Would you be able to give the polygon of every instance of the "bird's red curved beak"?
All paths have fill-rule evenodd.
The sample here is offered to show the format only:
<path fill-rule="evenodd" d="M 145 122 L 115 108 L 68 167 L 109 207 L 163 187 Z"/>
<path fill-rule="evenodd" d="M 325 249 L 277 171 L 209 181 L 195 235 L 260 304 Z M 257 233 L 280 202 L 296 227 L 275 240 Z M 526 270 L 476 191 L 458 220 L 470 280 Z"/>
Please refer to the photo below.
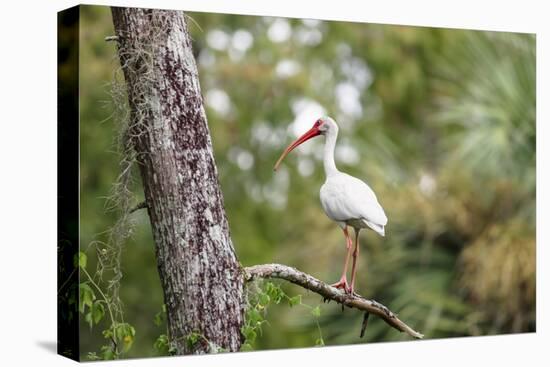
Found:
<path fill-rule="evenodd" d="M 321 133 L 317 126 L 314 126 L 304 134 L 287 147 L 280 157 L 276 163 L 274 167 L 275 172 L 278 168 L 283 159 L 294 149 L 301 144 L 308 140 L 321 134 Z"/>

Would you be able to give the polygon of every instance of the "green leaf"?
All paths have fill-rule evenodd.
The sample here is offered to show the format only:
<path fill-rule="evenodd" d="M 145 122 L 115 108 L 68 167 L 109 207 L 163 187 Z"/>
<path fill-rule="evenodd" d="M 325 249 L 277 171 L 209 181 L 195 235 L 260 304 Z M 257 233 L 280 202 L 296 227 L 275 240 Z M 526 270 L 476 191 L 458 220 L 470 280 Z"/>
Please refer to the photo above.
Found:
<path fill-rule="evenodd" d="M 186 341 L 189 348 L 193 348 L 201 338 L 201 334 L 200 334 L 196 332 L 192 332 L 187 336 Z"/>
<path fill-rule="evenodd" d="M 93 325 L 92 313 L 91 311 L 87 313 L 86 313 L 84 317 L 84 320 L 89 324 L 90 328 L 91 329 Z"/>
<path fill-rule="evenodd" d="M 290 307 L 301 304 L 301 295 L 297 295 L 295 296 L 288 299 L 288 300 Z"/>
<path fill-rule="evenodd" d="M 114 336 L 113 333 L 112 329 L 110 328 L 106 330 L 102 330 L 104 331 L 102 333 L 105 339 L 110 339 Z"/>
<path fill-rule="evenodd" d="M 268 305 L 270 301 L 270 297 L 269 295 L 265 293 L 261 293 L 259 296 L 259 304 L 265 307 L 266 306 Z"/>
<path fill-rule="evenodd" d="M 263 320 L 263 318 L 259 311 L 254 307 L 253 307 L 249 309 L 248 314 L 248 320 L 250 324 L 255 326 L 256 325 L 261 324 L 261 323 Z"/>
<path fill-rule="evenodd" d="M 99 302 L 94 302 L 91 313 L 93 322 L 94 324 L 98 324 L 104 316 L 105 314 L 105 310 L 103 304 Z"/>
<path fill-rule="evenodd" d="M 171 343 L 170 342 L 169 347 L 168 351 L 169 355 L 176 355 L 178 350 L 177 349 L 174 344 Z"/>
<path fill-rule="evenodd" d="M 163 334 L 161 334 L 154 343 L 153 347 L 157 352 L 160 355 L 169 355 L 169 340 L 167 335 Z"/>
<path fill-rule="evenodd" d="M 110 346 L 102 346 L 101 349 L 102 360 L 114 360 L 116 357 L 116 355 L 112 347 Z"/>
<path fill-rule="evenodd" d="M 135 330 L 133 326 L 127 323 L 120 323 L 111 328 L 113 330 L 104 330 L 103 334 L 105 338 L 114 338 L 118 343 L 122 343 L 122 347 L 123 352 L 127 352 L 133 344 L 135 336 Z"/>
<path fill-rule="evenodd" d="M 311 314 L 315 317 L 320 317 L 321 313 L 320 307 L 318 306 L 317 306 L 311 310 Z"/>
<path fill-rule="evenodd" d="M 162 310 L 155 314 L 153 321 L 156 326 L 160 326 L 165 323 L 166 318 L 166 314 L 165 307 L 163 304 Z"/>
<path fill-rule="evenodd" d="M 279 304 L 283 298 L 284 298 L 285 294 L 280 287 L 271 282 L 268 282 L 265 287 L 265 291 L 273 301 L 275 304 Z"/>
<path fill-rule="evenodd" d="M 79 309 L 80 313 L 84 313 L 87 305 L 90 309 L 91 308 L 94 300 L 96 298 L 94 293 L 90 286 L 86 283 L 80 283 L 79 286 Z"/>
<path fill-rule="evenodd" d="M 243 334 L 245 338 L 245 342 L 252 344 L 256 339 L 257 335 L 256 331 L 255 333 L 255 328 L 250 326 L 248 326 L 243 328 L 242 333 Z"/>
<path fill-rule="evenodd" d="M 95 353 L 97 352 L 88 352 L 87 357 L 89 360 L 96 361 L 102 359 Z"/>
<path fill-rule="evenodd" d="M 124 330 L 124 335 L 122 339 L 123 345 L 123 351 L 126 352 L 130 349 L 133 344 L 135 335 L 135 329 L 131 326 L 127 324 L 124 325 L 127 325 Z"/>
<path fill-rule="evenodd" d="M 75 253 L 74 265 L 84 269 L 85 267 L 86 269 L 87 261 L 87 256 L 83 251 L 82 253 L 81 251 L 76 254 Z"/>
<path fill-rule="evenodd" d="M 318 338 L 317 340 L 316 338 L 315 345 L 318 346 L 325 346 L 325 344 L 323 338 Z"/>
<path fill-rule="evenodd" d="M 68 304 L 71 305 L 76 303 L 76 292 L 74 292 L 74 288 L 69 294 L 68 300 Z"/>
<path fill-rule="evenodd" d="M 252 351 L 254 350 L 251 344 L 247 343 L 245 343 L 241 345 L 240 351 Z"/>

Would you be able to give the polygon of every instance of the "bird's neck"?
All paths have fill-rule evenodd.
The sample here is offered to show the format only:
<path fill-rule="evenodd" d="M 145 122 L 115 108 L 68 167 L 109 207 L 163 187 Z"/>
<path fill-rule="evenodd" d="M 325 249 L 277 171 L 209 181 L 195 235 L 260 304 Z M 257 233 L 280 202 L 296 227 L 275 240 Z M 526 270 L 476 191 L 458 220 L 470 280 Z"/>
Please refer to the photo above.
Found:
<path fill-rule="evenodd" d="M 337 132 L 330 132 L 326 135 L 326 139 L 324 149 L 324 158 L 323 160 L 325 173 L 327 177 L 335 174 L 339 172 L 335 165 L 334 154 L 337 137 Z"/>

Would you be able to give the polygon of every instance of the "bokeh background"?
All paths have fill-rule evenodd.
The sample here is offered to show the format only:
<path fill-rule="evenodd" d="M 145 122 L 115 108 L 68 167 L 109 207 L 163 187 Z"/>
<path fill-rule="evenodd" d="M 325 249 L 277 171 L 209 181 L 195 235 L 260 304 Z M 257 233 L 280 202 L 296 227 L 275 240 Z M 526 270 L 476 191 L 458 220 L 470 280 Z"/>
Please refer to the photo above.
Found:
<path fill-rule="evenodd" d="M 535 331 L 535 35 L 202 13 L 186 13 L 198 67 L 232 238 L 242 265 L 276 262 L 294 266 L 330 283 L 338 280 L 345 256 L 345 243 L 340 230 L 322 213 L 318 191 L 324 180 L 321 159 L 323 139 L 312 140 L 291 154 L 276 175 L 271 170 L 276 159 L 287 144 L 310 127 L 319 116 L 327 114 L 335 118 L 341 128 L 335 157 L 339 169 L 365 180 L 374 189 L 389 218 L 385 239 L 363 230 L 357 292 L 382 302 L 428 338 L 488 335 Z M 116 221 L 116 211 L 106 211 L 106 200 L 120 170 L 116 147 L 117 127 L 113 112 L 112 84 L 118 64 L 114 42 L 105 42 L 103 38 L 114 34 L 109 7 L 83 6 L 81 26 L 81 247 L 88 250 L 90 269 L 96 261 L 90 242 L 106 240 L 106 232 Z M 124 304 L 124 319 L 135 327 L 137 336 L 128 357 L 154 356 L 153 343 L 166 327 L 152 322 L 163 302 L 150 227 L 145 210 L 133 214 L 137 224 L 123 251 L 120 295 Z M 289 296 L 302 294 L 304 304 L 321 305 L 320 328 L 326 345 L 334 345 L 410 339 L 372 317 L 364 339 L 359 338 L 362 313 L 323 303 L 320 298 L 297 287 L 280 283 Z M 263 329 L 253 348 L 264 349 L 313 346 L 320 333 L 310 309 L 280 305 L 270 306 Z M 82 357 L 105 344 L 101 331 L 108 326 L 106 320 L 92 329 L 82 321 Z M 138 179 L 131 188 L 139 198 L 144 196 Z"/>

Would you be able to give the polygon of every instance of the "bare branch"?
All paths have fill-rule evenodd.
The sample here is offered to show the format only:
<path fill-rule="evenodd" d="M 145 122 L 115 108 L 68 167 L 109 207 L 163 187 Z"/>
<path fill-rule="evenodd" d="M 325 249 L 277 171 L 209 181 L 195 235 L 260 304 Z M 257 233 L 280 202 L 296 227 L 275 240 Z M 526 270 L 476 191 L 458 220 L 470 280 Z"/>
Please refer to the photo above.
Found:
<path fill-rule="evenodd" d="M 130 208 L 129 214 L 131 214 L 138 210 L 142 209 L 147 208 L 147 203 L 144 201 L 139 203 L 131 209 Z"/>
<path fill-rule="evenodd" d="M 360 336 L 362 339 L 365 333 L 368 322 L 368 317 L 369 319 L 370 313 L 368 312 L 364 312 L 364 316 L 361 329 Z"/>
<path fill-rule="evenodd" d="M 388 324 L 398 330 L 406 333 L 415 338 L 422 339 L 424 335 L 414 330 L 402 321 L 391 311 L 385 306 L 373 300 L 368 300 L 357 294 L 350 295 L 321 281 L 310 275 L 288 266 L 279 264 L 263 264 L 244 268 L 246 281 L 250 281 L 256 278 L 277 278 L 286 280 L 301 287 L 314 292 L 329 300 L 333 300 L 340 304 L 376 315 L 381 318 Z"/>
<path fill-rule="evenodd" d="M 104 39 L 105 42 L 116 41 L 120 40 L 118 36 L 106 36 Z"/>

